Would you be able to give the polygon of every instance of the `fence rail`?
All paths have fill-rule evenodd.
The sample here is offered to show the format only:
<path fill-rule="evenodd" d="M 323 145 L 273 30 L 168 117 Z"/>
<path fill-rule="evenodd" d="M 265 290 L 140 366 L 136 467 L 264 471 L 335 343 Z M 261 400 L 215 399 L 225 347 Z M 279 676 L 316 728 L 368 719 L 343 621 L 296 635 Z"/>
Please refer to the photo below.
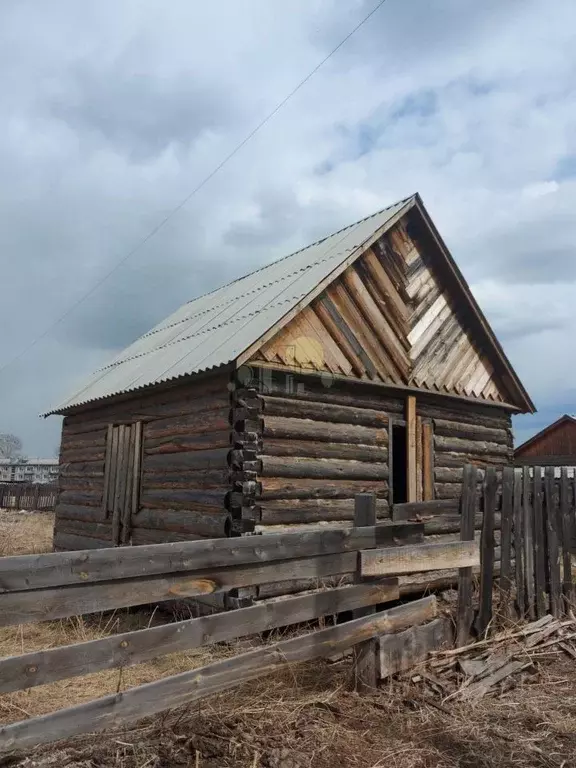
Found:
<path fill-rule="evenodd" d="M 0 483 L 0 508 L 50 511 L 55 509 L 58 491 L 58 486 L 53 484 L 43 483 Z"/>
<path fill-rule="evenodd" d="M 355 669 L 359 690 L 376 685 L 382 650 L 375 638 L 436 620 L 436 598 L 427 597 L 381 611 L 377 608 L 400 598 L 399 581 L 393 574 L 438 569 L 449 559 L 451 568 L 480 564 L 478 544 L 456 542 L 456 546 L 424 543 L 424 525 L 418 522 L 376 523 L 376 500 L 370 493 L 357 496 L 354 528 L 287 534 L 21 556 L 0 559 L 0 625 L 20 624 L 215 592 L 291 578 L 351 575 L 355 584 L 95 640 L 88 642 L 0 659 L 0 692 L 9 692 L 101 670 L 132 665 L 159 656 L 352 610 L 353 620 L 315 631 L 213 664 L 54 713 L 0 728 L 0 753 L 129 722 L 210 695 L 271 672 L 286 663 L 330 656 L 356 646 Z M 422 635 L 423 645 L 443 642 L 447 634 L 436 627 Z"/>

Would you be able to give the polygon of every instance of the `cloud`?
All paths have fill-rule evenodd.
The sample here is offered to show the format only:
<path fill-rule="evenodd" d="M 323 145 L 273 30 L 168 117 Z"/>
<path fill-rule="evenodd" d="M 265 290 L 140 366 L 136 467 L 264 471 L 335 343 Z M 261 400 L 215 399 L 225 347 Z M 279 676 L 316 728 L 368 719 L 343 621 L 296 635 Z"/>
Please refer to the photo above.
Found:
<path fill-rule="evenodd" d="M 21 433 L 28 453 L 51 451 L 58 438 L 58 420 L 38 421 L 36 414 L 74 389 L 77 381 L 186 301 L 418 190 L 529 389 L 548 414 L 576 402 L 568 385 L 576 373 L 569 347 L 576 332 L 575 282 L 576 108 L 572 95 L 576 67 L 572 35 L 576 14 L 573 1 L 501 0 L 419 0 L 387 3 L 165 227 L 85 300 L 81 298 L 197 186 L 375 5 L 365 0 L 344 4 L 331 0 L 295 1 L 285 8 L 268 2 L 196 4 L 175 0 L 167 8 L 156 0 L 107 0 L 87 5 L 74 1 L 7 0 L 0 5 L 0 251 L 2 255 L 3 311 L 12 331 L 0 335 L 0 367 L 37 339 L 19 362 L 0 373 L 0 429 Z M 47 329 L 78 301 L 78 306 L 45 335 Z"/>

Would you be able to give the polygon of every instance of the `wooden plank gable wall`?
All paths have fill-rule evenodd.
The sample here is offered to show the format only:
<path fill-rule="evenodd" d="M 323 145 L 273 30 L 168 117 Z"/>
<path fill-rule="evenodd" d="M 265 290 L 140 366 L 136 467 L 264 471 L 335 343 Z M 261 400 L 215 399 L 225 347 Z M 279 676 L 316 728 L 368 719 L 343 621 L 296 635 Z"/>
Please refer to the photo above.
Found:
<path fill-rule="evenodd" d="M 393 384 L 407 385 L 438 392 L 468 396 L 495 402 L 509 401 L 506 390 L 486 356 L 474 344 L 463 318 L 463 310 L 455 307 L 431 265 L 429 257 L 407 233 L 404 222 L 400 221 L 357 260 L 314 301 L 300 312 L 290 323 L 256 353 L 253 361 L 324 372 Z"/>

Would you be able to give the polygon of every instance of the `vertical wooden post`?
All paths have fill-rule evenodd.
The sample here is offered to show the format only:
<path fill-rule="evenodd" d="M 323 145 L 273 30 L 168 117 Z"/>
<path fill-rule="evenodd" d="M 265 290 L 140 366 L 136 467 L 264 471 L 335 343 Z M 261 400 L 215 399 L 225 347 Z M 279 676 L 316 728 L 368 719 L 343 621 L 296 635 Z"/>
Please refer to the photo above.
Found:
<path fill-rule="evenodd" d="M 561 467 L 560 490 L 560 513 L 561 535 L 562 567 L 563 595 L 565 612 L 569 611 L 573 602 L 573 588 L 571 564 L 571 545 L 569 483 L 567 467 Z"/>
<path fill-rule="evenodd" d="M 408 502 L 413 502 L 417 500 L 417 429 L 416 406 L 416 398 L 408 395 L 406 403 L 407 445 L 407 490 Z"/>
<path fill-rule="evenodd" d="M 502 488 L 501 531 L 501 556 L 500 579 L 501 596 L 500 599 L 500 609 L 504 617 L 509 618 L 511 613 L 510 607 L 511 587 L 511 546 L 513 503 L 513 494 L 514 468 L 510 466 L 506 466 L 503 471 Z"/>
<path fill-rule="evenodd" d="M 521 619 L 524 615 L 525 605 L 524 569 L 523 564 L 524 559 L 523 554 L 523 526 L 522 503 L 522 477 L 521 470 L 515 470 L 514 475 L 513 498 L 513 521 L 515 564 L 516 588 L 516 602 L 518 615 Z"/>
<path fill-rule="evenodd" d="M 32 509 L 37 511 L 39 508 L 39 500 L 40 486 L 37 482 L 34 486 L 34 492 L 32 505 Z"/>
<path fill-rule="evenodd" d="M 542 502 L 542 468 L 536 465 L 533 469 L 533 502 L 535 574 L 536 610 L 538 619 L 545 615 L 548 609 L 548 605 L 546 587 L 546 554 L 545 549 L 546 535 L 543 515 Z"/>
<path fill-rule="evenodd" d="M 481 557 L 480 603 L 478 616 L 476 622 L 476 628 L 479 635 L 483 635 L 487 630 L 492 617 L 492 605 L 494 558 L 494 533 L 497 486 L 496 468 L 488 467 L 485 472 L 485 478 L 483 488 L 483 498 L 484 502 L 480 549 Z"/>
<path fill-rule="evenodd" d="M 422 426 L 423 462 L 423 497 L 425 501 L 433 500 L 434 496 L 434 459 L 432 423 L 429 421 L 425 421 Z"/>
<path fill-rule="evenodd" d="M 378 677 L 378 640 L 373 638 L 355 646 L 354 655 L 355 687 L 358 692 L 364 692 L 377 687 Z M 356 494 L 355 500 L 354 527 L 376 526 L 376 499 L 375 494 L 368 493 Z M 353 611 L 353 618 L 359 618 L 376 612 L 376 606 L 368 606 Z M 358 572 L 356 580 L 360 582 L 360 562 L 358 559 Z"/>
<path fill-rule="evenodd" d="M 550 604 L 551 612 L 555 617 L 560 617 L 562 610 L 560 568 L 560 556 L 558 530 L 558 516 L 556 507 L 554 490 L 555 480 L 554 467 L 546 467 L 545 474 L 545 511 L 547 538 L 547 546 L 549 577 Z"/>
<path fill-rule="evenodd" d="M 477 480 L 477 468 L 468 464 L 464 466 L 461 501 L 461 517 L 460 540 L 465 541 L 474 540 L 474 531 L 476 504 Z M 458 584 L 457 633 L 457 645 L 462 646 L 468 642 L 473 617 L 472 602 L 472 567 L 459 569 Z"/>
<path fill-rule="evenodd" d="M 523 516 L 524 534 L 523 538 L 524 550 L 525 583 L 526 587 L 526 608 L 528 617 L 532 620 L 535 618 L 535 594 L 534 541 L 535 540 L 534 531 L 533 513 L 530 495 L 530 467 L 526 465 L 523 469 Z"/>

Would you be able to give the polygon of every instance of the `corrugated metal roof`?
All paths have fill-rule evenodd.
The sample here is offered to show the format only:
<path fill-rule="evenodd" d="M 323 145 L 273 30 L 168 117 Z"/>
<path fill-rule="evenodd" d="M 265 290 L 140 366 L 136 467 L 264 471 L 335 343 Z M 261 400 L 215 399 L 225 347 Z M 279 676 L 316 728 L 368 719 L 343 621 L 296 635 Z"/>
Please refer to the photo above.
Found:
<path fill-rule="evenodd" d="M 61 413 L 73 407 L 225 365 L 235 360 L 278 322 L 355 252 L 360 253 L 362 245 L 414 198 L 407 198 L 335 233 L 305 248 L 268 265 L 210 293 L 188 302 L 149 332 L 142 336 L 107 365 L 95 372 L 81 389 L 54 408 L 48 413 Z"/>

